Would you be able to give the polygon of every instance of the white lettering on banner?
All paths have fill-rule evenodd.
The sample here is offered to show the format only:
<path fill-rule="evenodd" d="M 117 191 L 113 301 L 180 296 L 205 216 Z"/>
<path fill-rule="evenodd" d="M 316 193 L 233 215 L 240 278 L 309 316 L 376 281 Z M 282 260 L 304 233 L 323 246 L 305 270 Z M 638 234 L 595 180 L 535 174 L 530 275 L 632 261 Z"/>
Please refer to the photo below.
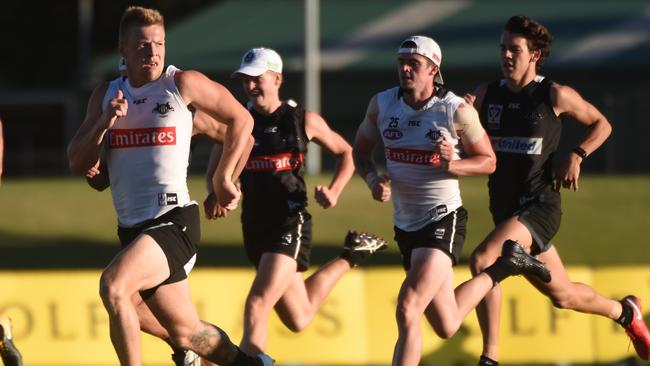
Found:
<path fill-rule="evenodd" d="M 246 170 L 258 172 L 273 172 L 297 169 L 301 167 L 304 161 L 304 157 L 303 154 L 297 153 L 281 153 L 281 154 L 262 156 L 254 156 L 250 157 L 245 167 Z"/>
<path fill-rule="evenodd" d="M 176 127 L 156 127 L 154 128 L 120 129 L 114 129 L 110 131 L 109 146 L 111 149 L 137 147 L 151 146 L 172 145 L 176 144 Z"/>
<path fill-rule="evenodd" d="M 385 150 L 385 156 L 387 160 L 403 163 L 423 165 L 427 165 L 436 167 L 440 167 L 440 155 L 438 152 L 412 149 L 392 148 L 387 147 Z"/>
<path fill-rule="evenodd" d="M 492 136 L 490 138 L 494 151 L 522 154 L 533 155 L 542 155 L 543 138 L 513 137 L 506 137 Z"/>

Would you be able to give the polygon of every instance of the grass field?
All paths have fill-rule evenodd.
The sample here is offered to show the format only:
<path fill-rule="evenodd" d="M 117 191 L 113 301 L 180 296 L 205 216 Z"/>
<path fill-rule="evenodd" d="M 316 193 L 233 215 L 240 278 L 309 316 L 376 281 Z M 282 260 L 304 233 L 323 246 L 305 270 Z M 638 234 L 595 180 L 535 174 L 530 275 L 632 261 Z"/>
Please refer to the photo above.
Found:
<path fill-rule="evenodd" d="M 116 222 L 109 191 L 99 193 L 87 187 L 82 178 L 53 178 L 49 179 L 6 179 L 0 190 L 0 244 L 6 255 L 0 255 L 0 267 L 5 267 L 11 261 L 29 259 L 34 263 L 48 263 L 63 259 L 68 267 L 86 261 L 97 252 L 103 253 L 100 263 L 116 249 Z M 567 264 L 607 265 L 612 264 L 644 264 L 650 259 L 650 242 L 644 230 L 650 226 L 650 176 L 587 176 L 582 179 L 579 192 L 563 191 L 563 207 L 564 215 L 561 229 L 554 241 Z M 355 177 L 348 186 L 334 209 L 324 210 L 313 203 L 310 207 L 314 220 L 315 263 L 319 262 L 336 253 L 347 228 L 367 230 L 392 239 L 392 205 L 374 202 L 361 179 Z M 244 264 L 238 211 L 223 219 L 202 223 L 204 256 L 220 256 L 222 260 L 210 261 L 206 263 L 229 264 L 231 256 L 233 265 Z M 487 205 L 486 178 L 465 178 L 460 181 L 464 202 L 470 214 L 468 236 L 463 253 L 464 259 L 492 227 Z M 190 177 L 190 191 L 197 202 L 204 198 L 203 178 Z M 392 244 L 384 259 L 397 264 L 397 247 Z M 313 177 L 308 180 L 309 186 L 326 182 L 327 177 Z"/>

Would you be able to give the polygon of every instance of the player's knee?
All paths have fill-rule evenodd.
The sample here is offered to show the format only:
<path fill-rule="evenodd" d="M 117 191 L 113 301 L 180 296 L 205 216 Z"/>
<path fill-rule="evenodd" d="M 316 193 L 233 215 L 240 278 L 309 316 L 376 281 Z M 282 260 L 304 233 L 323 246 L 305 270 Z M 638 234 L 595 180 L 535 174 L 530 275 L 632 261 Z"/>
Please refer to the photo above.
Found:
<path fill-rule="evenodd" d="M 444 322 L 440 324 L 433 326 L 433 329 L 437 336 L 443 339 L 447 339 L 453 336 L 458 330 L 460 326 L 460 324 L 455 324 L 451 322 Z"/>
<path fill-rule="evenodd" d="M 189 327 L 185 327 L 180 325 L 176 325 L 168 328 L 167 330 L 169 335 L 169 340 L 176 346 L 185 349 L 190 349 L 192 346 L 192 329 Z"/>
<path fill-rule="evenodd" d="M 556 308 L 561 309 L 571 309 L 575 308 L 575 297 L 571 291 L 568 291 L 560 291 L 552 292 L 549 297 L 552 303 Z"/>
<path fill-rule="evenodd" d="M 109 276 L 104 272 L 100 279 L 100 284 L 99 288 L 100 296 L 106 306 L 116 306 L 124 301 L 131 301 L 130 295 L 126 293 L 125 287 L 121 281 L 117 281 L 113 278 Z"/>
<path fill-rule="evenodd" d="M 248 316 L 252 316 L 254 317 L 262 314 L 266 311 L 269 311 L 270 307 L 266 300 L 262 296 L 252 295 L 247 298 L 245 306 L 245 312 Z"/>
<path fill-rule="evenodd" d="M 416 310 L 412 302 L 408 301 L 400 301 L 396 309 L 396 319 L 399 327 L 408 327 L 415 322 L 419 322 L 422 316 L 422 313 Z"/>
<path fill-rule="evenodd" d="M 291 317 L 291 318 L 284 321 L 283 322 L 287 328 L 288 329 L 292 332 L 297 333 L 299 333 L 303 331 L 307 328 L 310 323 L 311 319 L 305 318 L 307 317 L 295 316 Z"/>
<path fill-rule="evenodd" d="M 493 264 L 496 259 L 492 256 L 490 254 L 482 245 L 473 251 L 470 257 L 470 269 L 474 275 L 475 275 L 481 272 L 486 268 Z"/>

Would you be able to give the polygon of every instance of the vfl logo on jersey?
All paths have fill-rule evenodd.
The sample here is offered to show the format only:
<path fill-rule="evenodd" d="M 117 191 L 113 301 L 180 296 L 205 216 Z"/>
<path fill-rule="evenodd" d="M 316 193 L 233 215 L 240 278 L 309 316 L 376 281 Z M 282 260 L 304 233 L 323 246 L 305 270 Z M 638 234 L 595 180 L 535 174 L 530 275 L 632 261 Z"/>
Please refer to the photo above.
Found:
<path fill-rule="evenodd" d="M 262 131 L 266 134 L 270 134 L 275 133 L 278 131 L 278 126 L 269 126 L 271 127 L 267 127 Z"/>
<path fill-rule="evenodd" d="M 137 105 L 146 103 L 147 99 L 148 98 L 144 98 L 140 99 L 134 99 L 133 102 L 134 105 Z"/>
<path fill-rule="evenodd" d="M 441 142 L 443 138 L 442 133 L 442 131 L 429 129 L 429 130 L 425 135 L 425 137 L 431 141 L 431 143 L 436 144 Z"/>
<path fill-rule="evenodd" d="M 397 129 L 389 128 L 384 130 L 382 134 L 384 138 L 391 140 L 395 140 L 400 139 L 403 137 L 403 133 L 399 130 Z"/>
<path fill-rule="evenodd" d="M 113 149 L 122 148 L 153 146 L 176 145 L 176 127 L 171 127 L 140 128 L 136 129 L 114 129 L 110 130 L 109 141 L 109 148 Z"/>
<path fill-rule="evenodd" d="M 423 150 L 409 149 L 391 148 L 387 147 L 385 150 L 385 156 L 387 160 L 403 163 L 412 164 L 432 166 L 436 167 L 440 166 L 440 154 L 437 152 Z"/>
<path fill-rule="evenodd" d="M 178 200 L 177 195 L 176 193 L 159 193 L 158 196 L 158 206 L 174 205 L 178 204 Z"/>
<path fill-rule="evenodd" d="M 156 107 L 153 108 L 152 113 L 156 113 L 156 112 L 163 117 L 167 117 L 166 116 L 169 111 L 174 111 L 174 108 L 168 103 L 170 102 L 167 102 L 163 104 L 159 103 L 156 103 Z"/>
<path fill-rule="evenodd" d="M 521 137 L 502 137 L 494 136 L 490 138 L 494 151 L 530 155 L 542 155 L 543 138 Z"/>
<path fill-rule="evenodd" d="M 488 120 L 487 123 L 487 127 L 491 129 L 500 129 L 500 120 L 502 112 L 503 106 L 496 104 L 488 104 L 487 116 Z"/>
<path fill-rule="evenodd" d="M 281 153 L 281 154 L 257 156 L 250 157 L 245 167 L 246 170 L 254 172 L 275 172 L 298 169 L 303 166 L 304 156 L 300 153 Z"/>

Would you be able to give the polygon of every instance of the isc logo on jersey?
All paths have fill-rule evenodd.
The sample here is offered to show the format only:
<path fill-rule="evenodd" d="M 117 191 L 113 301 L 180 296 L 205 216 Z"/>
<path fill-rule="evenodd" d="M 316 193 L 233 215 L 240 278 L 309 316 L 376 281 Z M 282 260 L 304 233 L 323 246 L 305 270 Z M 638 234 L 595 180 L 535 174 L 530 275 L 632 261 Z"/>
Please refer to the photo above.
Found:
<path fill-rule="evenodd" d="M 490 138 L 494 151 L 522 154 L 531 155 L 541 155 L 542 151 L 543 138 L 515 137 L 502 137 L 494 136 Z"/>

